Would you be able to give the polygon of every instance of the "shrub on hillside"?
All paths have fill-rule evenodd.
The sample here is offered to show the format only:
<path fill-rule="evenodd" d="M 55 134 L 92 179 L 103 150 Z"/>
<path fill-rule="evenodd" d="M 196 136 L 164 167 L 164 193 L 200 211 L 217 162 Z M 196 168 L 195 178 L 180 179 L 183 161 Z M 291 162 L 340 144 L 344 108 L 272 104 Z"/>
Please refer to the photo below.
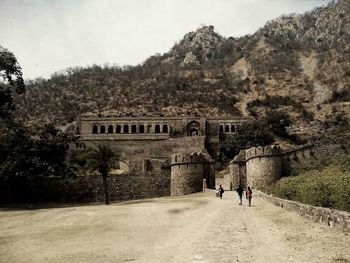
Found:
<path fill-rule="evenodd" d="M 274 109 L 272 110 L 278 109 L 279 106 L 284 105 L 292 106 L 294 110 L 298 112 L 305 118 L 311 120 L 314 118 L 313 113 L 308 111 L 302 103 L 297 101 L 290 97 L 278 96 L 272 96 L 266 95 L 266 96 L 263 100 L 259 99 L 254 100 L 249 102 L 247 105 L 248 111 L 252 114 L 254 110 L 253 108 L 256 107 L 265 107 L 269 109 Z"/>
<path fill-rule="evenodd" d="M 265 119 L 270 128 L 273 132 L 275 134 L 284 137 L 288 137 L 288 134 L 286 128 L 290 126 L 292 122 L 288 113 L 273 110 L 268 112 L 267 113 Z"/>
<path fill-rule="evenodd" d="M 332 159 L 329 165 L 320 169 L 316 169 L 303 172 L 297 176 L 285 177 L 278 181 L 274 186 L 272 190 L 273 194 L 282 198 L 293 200 L 312 205 L 325 207 L 348 211 L 350 211 L 350 155 L 343 155 Z"/>

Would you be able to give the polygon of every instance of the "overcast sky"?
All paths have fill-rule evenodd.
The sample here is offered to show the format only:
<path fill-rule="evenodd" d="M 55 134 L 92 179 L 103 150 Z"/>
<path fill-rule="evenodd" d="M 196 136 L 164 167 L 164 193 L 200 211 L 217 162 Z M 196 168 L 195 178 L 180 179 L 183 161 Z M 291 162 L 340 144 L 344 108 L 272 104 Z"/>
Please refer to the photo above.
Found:
<path fill-rule="evenodd" d="M 305 12 L 319 6 L 325 5 L 331 0 L 59 0 L 0 0 L 0 45 L 8 49 L 14 53 L 23 69 L 24 77 L 29 78 L 43 77 L 48 78 L 53 72 L 62 70 L 68 67 L 108 63 L 122 65 L 128 64 L 135 65 L 142 62 L 148 57 L 156 53 L 162 53 L 166 52 L 187 33 L 195 30 L 203 24 L 208 25 L 214 25 L 217 32 L 226 37 L 231 36 L 235 37 L 253 33 L 268 21 L 284 14 Z"/>

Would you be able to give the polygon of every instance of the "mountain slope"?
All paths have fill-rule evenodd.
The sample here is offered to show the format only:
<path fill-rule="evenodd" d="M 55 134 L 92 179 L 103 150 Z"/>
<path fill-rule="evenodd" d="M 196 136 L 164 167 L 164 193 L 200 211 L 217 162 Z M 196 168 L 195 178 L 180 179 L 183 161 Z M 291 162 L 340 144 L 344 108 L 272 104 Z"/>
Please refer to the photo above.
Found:
<path fill-rule="evenodd" d="M 257 116 L 264 115 L 267 109 L 276 108 L 290 112 L 295 121 L 294 132 L 306 131 L 313 133 L 318 131 L 337 132 L 334 128 L 346 126 L 347 121 L 350 117 L 350 34 L 350 0 L 342 0 L 301 15 L 283 16 L 267 23 L 253 35 L 236 38 L 226 38 L 216 33 L 213 26 L 204 26 L 193 32 L 188 33 L 168 53 L 152 56 L 142 64 L 134 67 L 128 66 L 123 68 L 94 66 L 90 67 L 69 69 L 63 74 L 54 74 L 50 79 L 30 81 L 24 98 L 16 99 L 19 105 L 18 115 L 31 124 L 51 121 L 58 125 L 63 125 L 75 120 L 80 113 L 106 114 L 122 116 L 156 115 L 248 115 Z"/>

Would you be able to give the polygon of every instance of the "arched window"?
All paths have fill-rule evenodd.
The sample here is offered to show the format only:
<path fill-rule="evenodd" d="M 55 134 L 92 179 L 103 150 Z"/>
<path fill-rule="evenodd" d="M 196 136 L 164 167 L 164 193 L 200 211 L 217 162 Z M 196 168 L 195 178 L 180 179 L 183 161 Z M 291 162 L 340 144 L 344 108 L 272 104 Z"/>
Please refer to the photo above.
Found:
<path fill-rule="evenodd" d="M 131 133 L 136 133 L 136 125 L 132 125 L 131 129 Z"/>
<path fill-rule="evenodd" d="M 230 130 L 229 129 L 229 125 L 225 125 L 225 132 L 229 132 Z"/>
<path fill-rule="evenodd" d="M 92 132 L 93 134 L 97 134 L 98 132 L 98 126 L 97 125 L 93 125 L 93 129 Z"/>
<path fill-rule="evenodd" d="M 192 121 L 187 124 L 187 136 L 199 136 L 200 134 L 200 123 L 196 121 Z"/>
<path fill-rule="evenodd" d="M 105 125 L 101 125 L 100 129 L 100 133 L 103 134 L 105 133 Z"/>
<path fill-rule="evenodd" d="M 222 133 L 223 133 L 224 129 L 223 131 L 223 125 L 220 125 L 219 132 Z"/>
<path fill-rule="evenodd" d="M 147 133 L 151 133 L 152 129 L 152 125 L 147 125 Z"/>
<path fill-rule="evenodd" d="M 155 133 L 160 133 L 160 125 L 156 124 L 158 125 L 155 125 Z"/>
<path fill-rule="evenodd" d="M 114 126 L 110 125 L 108 127 L 108 133 L 113 133 L 113 127 Z"/>
<path fill-rule="evenodd" d="M 233 125 L 231 125 L 231 132 L 234 133 L 235 131 L 235 126 Z"/>
<path fill-rule="evenodd" d="M 129 126 L 128 125 L 124 125 L 124 133 L 129 133 Z"/>
<path fill-rule="evenodd" d="M 117 125 L 116 128 L 116 133 L 121 133 L 121 125 Z"/>
<path fill-rule="evenodd" d="M 165 124 L 163 126 L 163 133 L 168 133 L 168 126 L 169 125 Z"/>
<path fill-rule="evenodd" d="M 145 129 L 144 130 L 144 125 L 140 125 L 139 127 L 139 131 L 140 133 L 144 133 Z"/>

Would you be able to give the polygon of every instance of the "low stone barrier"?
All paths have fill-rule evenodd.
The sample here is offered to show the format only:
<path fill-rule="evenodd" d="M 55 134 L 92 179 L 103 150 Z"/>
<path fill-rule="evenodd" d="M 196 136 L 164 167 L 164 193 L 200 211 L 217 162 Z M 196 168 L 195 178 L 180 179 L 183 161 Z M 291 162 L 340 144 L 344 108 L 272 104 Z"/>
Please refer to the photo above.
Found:
<path fill-rule="evenodd" d="M 296 211 L 301 215 L 308 218 L 320 223 L 327 224 L 331 228 L 336 227 L 346 231 L 350 231 L 350 213 L 348 212 L 333 209 L 318 207 L 297 202 L 279 198 L 271 195 L 268 195 L 260 191 L 254 190 L 255 194 L 260 197 L 272 203 L 277 206 L 284 208 L 289 211 Z"/>

